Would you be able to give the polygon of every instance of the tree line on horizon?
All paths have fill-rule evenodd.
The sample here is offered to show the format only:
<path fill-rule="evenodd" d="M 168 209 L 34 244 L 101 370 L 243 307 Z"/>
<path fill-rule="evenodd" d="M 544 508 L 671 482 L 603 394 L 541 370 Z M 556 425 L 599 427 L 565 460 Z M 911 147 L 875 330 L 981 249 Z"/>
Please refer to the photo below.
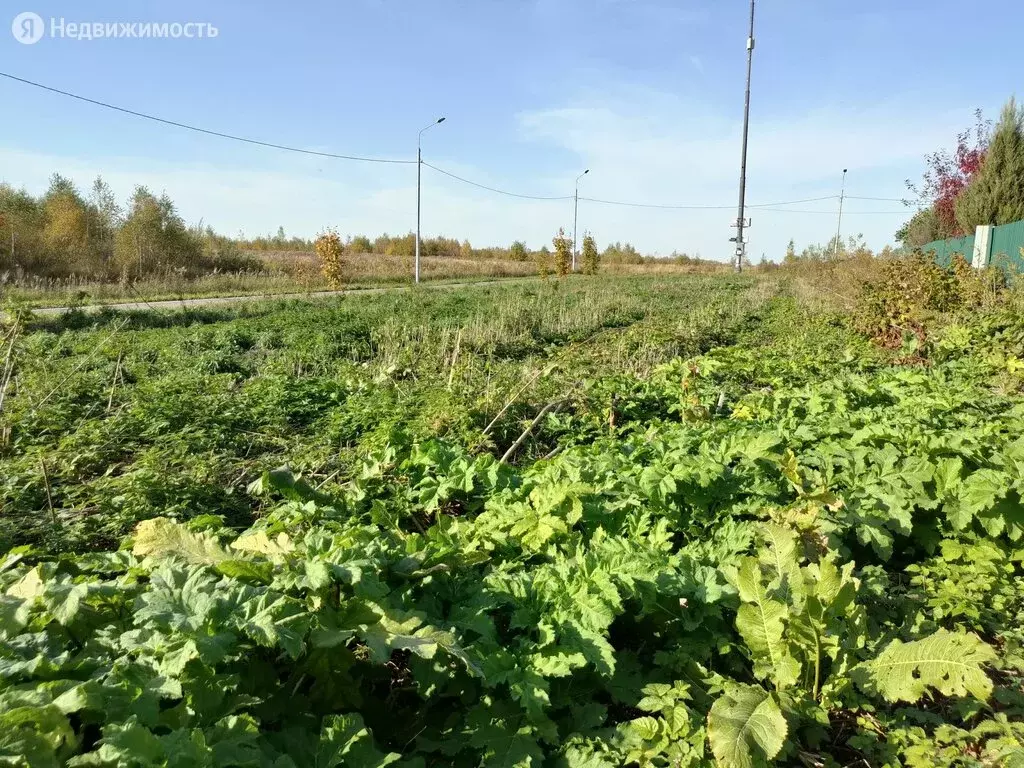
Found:
<path fill-rule="evenodd" d="M 507 247 L 496 246 L 476 247 L 468 240 L 437 236 L 421 238 L 421 256 L 426 258 L 491 259 L 525 262 L 552 257 L 552 248 L 546 244 L 535 250 L 530 248 L 525 241 L 517 240 Z M 351 235 L 339 242 L 344 254 L 373 254 L 398 257 L 412 257 L 415 253 L 415 233 L 411 232 L 401 235 L 384 234 L 371 238 L 365 235 Z M 655 261 L 672 261 L 682 264 L 700 264 L 707 260 L 674 250 L 667 258 L 642 254 L 629 242 L 616 241 L 607 245 L 599 254 L 601 261 L 609 263 L 640 264 Z M 315 250 L 315 240 L 287 236 L 282 226 L 276 234 L 247 238 L 239 238 L 235 241 L 242 250 L 255 252 L 271 252 L 286 251 L 311 252 Z M 583 242 L 581 238 L 579 245 L 582 253 Z"/>
<path fill-rule="evenodd" d="M 189 277 L 216 272 L 266 269 L 263 257 L 272 252 L 314 252 L 314 240 L 286 234 L 282 226 L 273 234 L 251 237 L 222 235 L 202 223 L 187 225 L 169 196 L 138 185 L 128 200 L 122 204 L 108 184 L 99 176 L 85 194 L 68 178 L 55 172 L 45 193 L 36 195 L 0 182 L 0 276 L 13 274 L 52 277 L 76 276 L 108 280 L 133 280 L 143 276 L 173 274 Z M 421 239 L 421 255 L 427 258 L 494 259 L 525 262 L 549 259 L 552 251 L 547 244 L 534 251 L 520 239 L 507 246 L 476 247 L 465 239 L 436 236 Z M 361 254 L 411 258 L 415 251 L 415 235 L 411 232 L 399 235 L 351 235 L 341 240 L 342 254 Z M 667 259 L 641 254 L 630 242 L 618 242 L 609 243 L 599 255 L 603 263 L 639 264 Z M 674 251 L 668 259 L 681 264 L 701 264 L 704 260 Z"/>
<path fill-rule="evenodd" d="M 108 184 L 99 176 L 84 196 L 71 180 L 59 174 L 54 174 L 45 193 L 38 197 L 0 182 L 0 271 L 57 278 L 72 275 L 100 278 L 136 278 L 149 274 L 175 272 L 186 275 L 206 273 L 214 270 L 233 271 L 259 267 L 258 262 L 245 254 L 233 241 L 200 224 L 187 226 L 167 193 L 156 195 L 144 186 L 138 186 L 123 207 Z"/>

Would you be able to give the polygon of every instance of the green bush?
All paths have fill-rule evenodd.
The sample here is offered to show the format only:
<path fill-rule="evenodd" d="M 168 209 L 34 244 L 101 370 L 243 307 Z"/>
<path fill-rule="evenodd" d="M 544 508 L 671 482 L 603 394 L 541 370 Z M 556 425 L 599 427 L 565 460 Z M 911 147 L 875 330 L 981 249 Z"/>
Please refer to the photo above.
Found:
<path fill-rule="evenodd" d="M 600 262 L 600 258 L 594 238 L 591 234 L 587 233 L 584 236 L 582 246 L 582 270 L 585 275 L 595 275 L 598 271 Z"/>
<path fill-rule="evenodd" d="M 884 347 L 893 349 L 901 347 L 913 336 L 922 344 L 926 337 L 926 324 L 934 314 L 981 306 L 991 294 L 1003 287 L 1004 283 L 993 270 L 978 271 L 972 268 L 962 254 L 955 254 L 948 269 L 938 265 L 930 255 L 917 251 L 911 255 L 884 262 L 878 275 L 861 286 L 853 316 L 855 328 Z"/>

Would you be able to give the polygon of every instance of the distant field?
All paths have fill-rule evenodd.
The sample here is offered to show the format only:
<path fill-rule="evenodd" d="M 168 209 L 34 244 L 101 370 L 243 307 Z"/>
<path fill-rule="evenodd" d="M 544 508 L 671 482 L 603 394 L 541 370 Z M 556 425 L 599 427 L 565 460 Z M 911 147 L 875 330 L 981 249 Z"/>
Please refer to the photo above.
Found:
<path fill-rule="evenodd" d="M 324 291 L 330 288 L 321 273 L 314 253 L 297 251 L 248 251 L 248 255 L 260 261 L 263 268 L 236 272 L 215 272 L 196 278 L 187 278 L 177 273 L 149 277 L 134 282 L 106 281 L 78 277 L 50 278 L 35 276 L 16 277 L 8 273 L 0 273 L 0 297 L 37 307 L 90 305 L 114 303 L 236 296 L 266 296 Z M 531 276 L 538 273 L 534 261 L 424 257 L 421 261 L 421 279 L 425 281 L 466 281 Z M 389 256 L 374 254 L 347 254 L 344 260 L 346 289 L 410 283 L 414 272 L 413 257 Z M 660 263 L 629 264 L 607 263 L 600 268 L 604 274 L 622 276 L 704 274 L 729 272 L 729 265 L 722 263 L 681 264 L 667 260 Z"/>
<path fill-rule="evenodd" d="M 421 261 L 421 275 L 426 279 L 443 279 L 481 276 L 492 277 L 534 275 L 538 271 L 534 260 L 520 261 L 489 259 L 467 259 L 424 257 Z M 391 279 L 398 281 L 407 280 L 413 271 L 413 257 L 387 256 L 368 254 L 347 254 L 344 262 L 353 281 L 358 282 L 365 280 L 384 281 Z M 667 258 L 661 261 L 636 264 L 605 261 L 600 265 L 603 274 L 629 275 L 667 275 L 719 273 L 731 271 L 731 266 L 723 262 L 680 263 Z M 298 274 L 317 270 L 316 255 L 310 252 L 282 251 L 248 251 L 247 255 L 261 260 L 269 269 Z"/>
<path fill-rule="evenodd" d="M 421 257 L 421 279 L 449 279 L 471 277 L 495 277 L 531 275 L 537 272 L 535 263 L 485 259 L 465 259 Z M 346 254 L 343 260 L 347 280 L 356 283 L 400 282 L 409 280 L 414 272 L 414 259 L 410 256 L 389 256 L 377 254 Z M 294 275 L 301 280 L 308 277 L 322 282 L 315 253 L 308 252 L 284 251 L 251 251 L 246 254 L 260 260 L 272 271 L 279 271 Z"/>
<path fill-rule="evenodd" d="M 55 306 L 230 296 L 287 294 L 326 290 L 330 287 L 321 274 L 314 254 L 301 252 L 251 252 L 265 264 L 263 269 L 234 272 L 215 272 L 194 279 L 173 273 L 132 282 L 100 281 L 75 277 L 49 278 L 34 276 L 17 277 L 0 274 L 0 296 L 35 306 Z M 421 261 L 421 279 L 429 281 L 464 281 L 533 275 L 537 268 L 530 262 L 426 258 Z M 365 287 L 411 282 L 413 274 L 412 258 L 360 254 L 346 257 L 345 287 Z"/>

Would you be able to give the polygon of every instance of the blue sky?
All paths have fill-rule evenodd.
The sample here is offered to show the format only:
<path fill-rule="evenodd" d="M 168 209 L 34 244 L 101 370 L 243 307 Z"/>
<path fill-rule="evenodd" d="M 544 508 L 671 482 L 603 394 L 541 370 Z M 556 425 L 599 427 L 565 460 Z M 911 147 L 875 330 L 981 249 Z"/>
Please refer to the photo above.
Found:
<path fill-rule="evenodd" d="M 571 194 L 575 175 L 589 166 L 581 196 L 651 203 L 736 205 L 748 3 L 740 0 L 359 0 L 281 4 L 265 2 L 17 2 L 4 4 L 11 19 L 24 10 L 69 21 L 210 22 L 220 30 L 216 39 L 43 39 L 31 46 L 0 33 L 0 54 L 5 72 L 125 107 L 216 130 L 315 150 L 412 159 L 417 130 L 441 114 L 448 120 L 424 136 L 424 159 L 483 184 L 535 195 Z M 752 205 L 837 194 L 843 167 L 849 168 L 848 194 L 901 198 L 906 177 L 919 178 L 925 153 L 950 144 L 981 106 L 991 117 L 1020 84 L 1014 58 L 1024 14 L 1019 0 L 991 0 L 969 8 L 951 0 L 759 0 L 754 71 L 748 200 Z M 135 182 L 170 193 L 188 221 L 203 220 L 224 233 L 286 231 L 307 236 L 328 225 L 347 233 L 404 232 L 415 226 L 415 167 L 341 162 L 243 145 L 118 114 L 0 78 L 0 179 L 38 192 L 54 170 L 86 185 L 100 173 L 126 198 Z M 534 248 L 549 240 L 559 226 L 572 227 L 572 202 L 527 201 L 495 195 L 424 170 L 424 234 L 445 234 L 489 245 L 523 238 Z M 580 229 L 591 229 L 600 243 L 628 240 L 645 252 L 687 251 L 709 258 L 728 259 L 735 210 L 650 210 L 580 203 Z M 801 244 L 826 241 L 836 231 L 835 200 L 789 206 L 794 212 L 751 210 L 750 256 L 778 259 L 791 237 Z M 863 212 L 902 210 L 900 204 L 850 200 L 842 228 L 882 247 L 906 217 Z"/>

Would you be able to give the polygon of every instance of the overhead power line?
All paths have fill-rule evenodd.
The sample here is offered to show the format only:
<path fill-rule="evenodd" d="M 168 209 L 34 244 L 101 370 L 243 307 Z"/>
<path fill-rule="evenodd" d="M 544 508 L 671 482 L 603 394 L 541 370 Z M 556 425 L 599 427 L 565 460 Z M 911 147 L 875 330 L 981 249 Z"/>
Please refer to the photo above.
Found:
<path fill-rule="evenodd" d="M 775 212 L 795 213 L 804 214 L 826 214 L 832 216 L 836 215 L 835 210 L 807 210 L 771 207 L 761 207 L 756 210 Z M 851 215 L 892 215 L 907 216 L 907 210 L 897 211 L 854 211 L 844 210 L 844 216 Z"/>
<path fill-rule="evenodd" d="M 254 145 L 309 155 L 345 160 L 377 163 L 400 164 L 415 164 L 415 160 L 375 158 L 311 150 L 284 145 L 225 133 L 155 116 L 86 97 L 29 80 L 0 71 L 0 76 L 34 87 L 97 106 L 163 124 L 217 137 Z"/>
<path fill-rule="evenodd" d="M 663 204 L 636 203 L 630 202 L 581 197 L 580 200 L 599 204 L 639 208 L 656 209 L 685 210 L 729 210 L 734 206 L 708 205 L 685 205 Z"/>
<path fill-rule="evenodd" d="M 424 161 L 423 165 L 428 167 L 444 175 L 469 185 L 503 195 L 518 198 L 536 200 L 568 200 L 573 199 L 573 195 L 559 196 L 540 196 L 515 193 L 482 184 L 457 175 Z"/>
<path fill-rule="evenodd" d="M 731 210 L 734 206 L 724 205 L 679 204 L 681 205 L 637 203 L 580 197 L 580 200 L 601 204 L 632 207 L 663 209 L 688 210 Z M 838 199 L 836 195 L 823 197 L 789 201 L 783 201 L 756 205 L 748 204 L 744 207 L 764 209 L 769 206 L 779 206 Z"/>
<path fill-rule="evenodd" d="M 845 196 L 850 199 L 886 202 L 894 202 L 905 203 L 903 204 L 918 202 L 907 198 L 900 198 L 870 197 L 847 195 Z"/>

